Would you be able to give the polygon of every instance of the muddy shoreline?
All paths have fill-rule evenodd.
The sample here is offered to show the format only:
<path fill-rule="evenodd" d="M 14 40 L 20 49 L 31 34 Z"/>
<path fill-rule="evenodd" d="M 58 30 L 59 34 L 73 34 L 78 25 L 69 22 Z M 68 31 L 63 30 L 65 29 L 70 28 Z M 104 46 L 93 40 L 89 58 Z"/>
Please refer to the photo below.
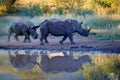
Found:
<path fill-rule="evenodd" d="M 95 36 L 84 37 L 78 36 L 79 37 L 74 37 L 74 40 L 76 44 L 75 45 L 71 45 L 68 38 L 67 40 L 66 40 L 63 45 L 59 44 L 59 40 L 61 40 L 61 37 L 48 37 L 49 44 L 41 45 L 40 46 L 40 42 L 39 39 L 35 40 L 33 40 L 33 38 L 31 43 L 24 43 L 23 41 L 24 37 L 19 37 L 20 42 L 19 40 L 19 42 L 15 41 L 14 37 L 11 37 L 11 41 L 9 42 L 7 42 L 7 36 L 3 36 L 5 37 L 0 37 L 0 49 L 4 49 L 7 50 L 11 49 L 14 50 L 16 49 L 21 50 L 25 49 L 26 51 L 26 49 L 41 50 L 59 51 L 99 51 L 109 53 L 120 53 L 120 40 L 97 40 Z"/>

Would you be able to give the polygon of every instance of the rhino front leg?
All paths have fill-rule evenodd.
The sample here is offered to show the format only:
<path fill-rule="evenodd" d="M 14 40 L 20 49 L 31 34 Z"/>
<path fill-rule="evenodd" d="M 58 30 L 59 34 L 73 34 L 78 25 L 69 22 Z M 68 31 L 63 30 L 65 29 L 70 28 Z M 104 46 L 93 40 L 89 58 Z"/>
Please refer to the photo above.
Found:
<path fill-rule="evenodd" d="M 31 42 L 30 36 L 28 34 L 28 42 Z"/>
<path fill-rule="evenodd" d="M 67 38 L 69 36 L 65 35 L 65 37 L 64 35 L 61 41 L 60 42 L 59 40 L 60 44 L 64 44 L 63 43 Z"/>
<path fill-rule="evenodd" d="M 43 41 L 44 37 L 45 36 L 41 35 L 40 40 L 41 43 L 39 44 L 44 45 Z"/>
<path fill-rule="evenodd" d="M 45 39 L 45 43 L 49 44 L 47 43 L 49 43 L 46 37 Z"/>
<path fill-rule="evenodd" d="M 71 44 L 75 44 L 75 42 L 73 40 L 73 33 L 69 33 L 69 35 L 68 33 L 69 39 L 71 43 Z"/>
<path fill-rule="evenodd" d="M 23 42 L 27 42 L 27 38 L 26 35 Z"/>
<path fill-rule="evenodd" d="M 47 43 L 49 43 L 47 39 L 48 34 L 43 38 L 45 39 L 45 43 L 49 44 Z"/>
<path fill-rule="evenodd" d="M 14 37 L 16 41 L 19 41 L 17 33 L 16 35 L 15 33 Z"/>

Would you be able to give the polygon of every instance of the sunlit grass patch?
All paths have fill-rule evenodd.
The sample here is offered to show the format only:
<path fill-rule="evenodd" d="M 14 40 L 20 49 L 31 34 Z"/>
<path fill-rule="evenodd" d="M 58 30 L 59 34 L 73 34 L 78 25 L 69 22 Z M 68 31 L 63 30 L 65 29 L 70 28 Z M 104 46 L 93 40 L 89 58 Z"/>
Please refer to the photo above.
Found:
<path fill-rule="evenodd" d="M 120 24 L 119 26 L 114 28 L 108 29 L 104 32 L 102 33 L 97 34 L 102 36 L 101 37 L 100 39 L 107 40 L 120 40 Z"/>

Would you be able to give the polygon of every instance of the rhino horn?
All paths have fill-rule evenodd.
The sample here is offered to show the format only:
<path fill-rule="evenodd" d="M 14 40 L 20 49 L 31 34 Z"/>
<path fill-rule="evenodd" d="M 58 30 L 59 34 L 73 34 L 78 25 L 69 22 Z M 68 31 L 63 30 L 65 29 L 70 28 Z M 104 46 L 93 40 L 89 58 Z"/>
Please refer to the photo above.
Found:
<path fill-rule="evenodd" d="M 89 27 L 88 30 L 89 32 L 91 29 L 91 27 Z"/>

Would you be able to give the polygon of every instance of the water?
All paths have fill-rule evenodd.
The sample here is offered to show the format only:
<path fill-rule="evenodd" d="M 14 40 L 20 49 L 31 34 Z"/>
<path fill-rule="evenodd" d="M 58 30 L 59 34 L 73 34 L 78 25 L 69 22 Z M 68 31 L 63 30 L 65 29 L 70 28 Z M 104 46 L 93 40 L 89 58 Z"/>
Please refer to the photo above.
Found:
<path fill-rule="evenodd" d="M 86 51 L 88 52 L 80 51 L 58 51 L 40 50 L 0 50 L 0 80 L 120 80 L 120 54 L 118 53 L 108 53 L 97 51 Z"/>

